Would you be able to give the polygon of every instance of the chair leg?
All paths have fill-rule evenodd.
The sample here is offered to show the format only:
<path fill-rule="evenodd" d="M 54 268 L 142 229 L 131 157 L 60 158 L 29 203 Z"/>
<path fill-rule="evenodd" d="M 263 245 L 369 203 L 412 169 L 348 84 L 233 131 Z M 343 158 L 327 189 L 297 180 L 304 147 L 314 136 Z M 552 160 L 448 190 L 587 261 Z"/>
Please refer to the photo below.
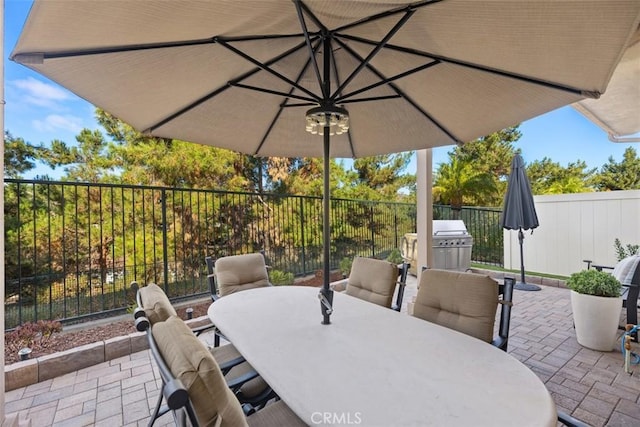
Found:
<path fill-rule="evenodd" d="M 160 412 L 162 405 L 163 394 L 164 382 L 163 383 L 161 387 L 156 405 L 152 414 L 149 422 L 148 427 L 152 427 L 156 420 L 161 416 Z"/>
<path fill-rule="evenodd" d="M 640 286 L 629 286 L 629 289 L 626 302 L 626 306 L 627 324 L 638 325 L 637 311 L 638 313 L 638 301 L 640 290 Z M 638 336 L 637 332 L 634 334 L 632 334 L 632 338 L 638 343 Z"/>

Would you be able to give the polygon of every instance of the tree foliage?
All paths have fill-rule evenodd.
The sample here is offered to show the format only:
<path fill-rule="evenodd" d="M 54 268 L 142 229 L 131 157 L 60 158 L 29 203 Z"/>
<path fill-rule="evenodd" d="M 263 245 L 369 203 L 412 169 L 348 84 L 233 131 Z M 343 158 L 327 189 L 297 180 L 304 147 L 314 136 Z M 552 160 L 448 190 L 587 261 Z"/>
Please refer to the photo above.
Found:
<path fill-rule="evenodd" d="M 585 161 L 580 161 L 569 163 L 567 167 L 563 167 L 558 163 L 546 157 L 539 161 L 535 161 L 527 166 L 527 174 L 534 194 L 562 194 L 586 192 L 594 191 L 591 185 L 596 169 L 588 169 Z"/>
<path fill-rule="evenodd" d="M 442 204 L 450 204 L 453 209 L 459 211 L 463 205 L 477 205 L 482 203 L 491 195 L 496 192 L 496 186 L 494 177 L 489 173 L 481 170 L 471 161 L 452 156 L 450 163 L 441 165 L 436 174 L 434 180 L 433 194 L 436 202 Z"/>
<path fill-rule="evenodd" d="M 516 151 L 511 144 L 521 137 L 518 127 L 511 127 L 456 147 L 449 154 L 449 162 L 439 165 L 434 175 L 434 203 L 449 204 L 457 211 L 462 205 L 481 206 L 499 206 L 502 202 L 503 196 L 506 190 L 506 178 L 509 174 L 511 161 Z"/>
<path fill-rule="evenodd" d="M 38 156 L 38 148 L 26 142 L 21 138 L 13 136 L 9 131 L 5 133 L 4 169 L 5 177 L 12 178 L 18 178 L 21 174 L 34 168 L 36 159 Z"/>
<path fill-rule="evenodd" d="M 633 147 L 629 147 L 624 151 L 623 159 L 620 163 L 616 163 L 612 157 L 609 157 L 607 164 L 603 165 L 598 175 L 594 178 L 595 186 L 598 191 L 625 190 L 640 189 L 640 159 L 637 155 L 636 151 Z"/>

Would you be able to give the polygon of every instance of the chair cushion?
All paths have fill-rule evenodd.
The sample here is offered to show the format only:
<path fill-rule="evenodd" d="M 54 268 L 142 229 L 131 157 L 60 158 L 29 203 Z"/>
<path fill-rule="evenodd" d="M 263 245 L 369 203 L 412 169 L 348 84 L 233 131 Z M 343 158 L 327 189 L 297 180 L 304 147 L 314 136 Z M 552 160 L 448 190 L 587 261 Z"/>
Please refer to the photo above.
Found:
<path fill-rule="evenodd" d="M 430 269 L 422 272 L 419 288 L 414 307 L 414 316 L 447 327 L 488 342 L 492 342 L 494 325 L 498 302 L 498 283 L 486 275 L 445 270 Z"/>
<path fill-rule="evenodd" d="M 152 333 L 161 354 L 175 378 L 180 380 L 187 391 L 200 425 L 212 427 L 220 416 L 222 427 L 246 426 L 247 423 L 240 405 L 233 393 L 227 386 L 224 378 L 215 360 L 204 344 L 195 336 L 187 325 L 179 318 L 173 316 L 152 326 Z"/>
<path fill-rule="evenodd" d="M 387 261 L 361 257 L 356 257 L 352 263 L 351 272 L 347 283 L 346 292 L 349 295 L 386 307 L 391 307 L 393 297 L 398 277 L 398 266 Z"/>
<path fill-rule="evenodd" d="M 151 324 L 164 321 L 171 316 L 178 316 L 175 310 L 162 288 L 155 284 L 152 283 L 140 288 L 139 291 L 142 307 L 145 311 L 145 315 Z"/>
<path fill-rule="evenodd" d="M 640 285 L 640 283 L 633 283 L 632 281 L 637 269 L 640 268 L 640 255 L 633 255 L 623 259 L 617 263 L 612 272 L 613 276 L 624 285 L 629 285 L 633 284 Z"/>
<path fill-rule="evenodd" d="M 215 263 L 215 274 L 220 296 L 224 296 L 236 292 L 248 289 L 269 286 L 269 279 L 263 255 L 258 253 L 228 256 L 217 259 Z"/>

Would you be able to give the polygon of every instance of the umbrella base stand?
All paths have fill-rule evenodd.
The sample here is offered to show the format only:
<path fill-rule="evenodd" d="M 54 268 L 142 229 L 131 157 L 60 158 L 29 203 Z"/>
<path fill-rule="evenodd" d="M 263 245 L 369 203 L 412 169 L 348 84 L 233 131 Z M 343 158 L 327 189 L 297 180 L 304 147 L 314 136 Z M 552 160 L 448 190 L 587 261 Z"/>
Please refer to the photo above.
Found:
<path fill-rule="evenodd" d="M 520 228 L 518 233 L 518 237 L 520 250 L 520 259 L 521 281 L 515 284 L 514 289 L 518 290 L 527 291 L 540 291 L 541 289 L 538 285 L 530 284 L 526 283 L 525 274 L 524 260 L 523 253 L 523 248 L 524 234 L 521 228 Z"/>
<path fill-rule="evenodd" d="M 527 291 L 540 291 L 541 289 L 539 286 L 532 284 L 521 282 L 517 282 L 514 287 L 514 289 L 518 290 Z"/>

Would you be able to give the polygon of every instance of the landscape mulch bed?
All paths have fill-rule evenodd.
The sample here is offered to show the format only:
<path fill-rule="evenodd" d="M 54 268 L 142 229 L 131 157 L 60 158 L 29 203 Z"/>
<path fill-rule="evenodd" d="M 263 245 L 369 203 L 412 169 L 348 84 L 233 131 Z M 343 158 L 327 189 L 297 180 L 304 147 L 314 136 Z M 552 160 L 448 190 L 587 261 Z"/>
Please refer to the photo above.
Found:
<path fill-rule="evenodd" d="M 31 359 L 85 345 L 136 332 L 133 322 L 132 317 L 124 320 L 115 321 L 104 324 L 96 325 L 94 321 L 81 325 L 75 325 L 59 333 L 54 333 L 46 342 L 36 343 L 32 348 Z M 19 361 L 19 357 L 12 344 L 7 340 L 11 339 L 10 334 L 5 334 L 5 366 Z M 193 318 L 206 315 L 211 302 L 205 299 L 195 304 L 189 305 L 193 310 Z M 295 285 L 320 287 L 322 283 L 322 274 L 317 274 L 313 277 L 296 280 Z M 188 306 L 184 305 L 176 308 L 178 314 L 183 320 L 187 318 L 185 311 Z M 339 271 L 331 274 L 331 281 L 336 281 L 342 278 Z"/>

